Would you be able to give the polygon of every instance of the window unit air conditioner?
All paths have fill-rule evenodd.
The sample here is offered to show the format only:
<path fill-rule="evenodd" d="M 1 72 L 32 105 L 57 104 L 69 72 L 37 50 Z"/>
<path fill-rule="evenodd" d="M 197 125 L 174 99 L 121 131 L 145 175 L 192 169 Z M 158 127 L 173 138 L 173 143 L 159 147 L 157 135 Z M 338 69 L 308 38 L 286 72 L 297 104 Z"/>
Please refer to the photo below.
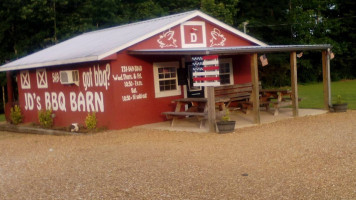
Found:
<path fill-rule="evenodd" d="M 66 71 L 60 71 L 60 80 L 61 84 L 74 84 L 78 86 L 79 86 L 79 71 L 77 70 L 68 70 Z"/>

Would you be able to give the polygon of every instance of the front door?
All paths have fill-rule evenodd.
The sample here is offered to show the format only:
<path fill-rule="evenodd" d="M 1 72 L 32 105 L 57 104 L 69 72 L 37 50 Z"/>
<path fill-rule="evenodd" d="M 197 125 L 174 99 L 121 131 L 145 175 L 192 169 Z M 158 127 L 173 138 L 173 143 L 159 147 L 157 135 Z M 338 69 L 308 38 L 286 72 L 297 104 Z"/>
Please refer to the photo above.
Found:
<path fill-rule="evenodd" d="M 185 65 L 186 66 L 188 70 L 187 71 L 188 74 L 187 75 L 188 80 L 187 87 L 187 97 L 190 98 L 203 98 L 204 96 L 204 87 L 201 87 L 193 86 L 193 72 L 192 67 L 193 69 L 192 62 L 186 62 Z"/>

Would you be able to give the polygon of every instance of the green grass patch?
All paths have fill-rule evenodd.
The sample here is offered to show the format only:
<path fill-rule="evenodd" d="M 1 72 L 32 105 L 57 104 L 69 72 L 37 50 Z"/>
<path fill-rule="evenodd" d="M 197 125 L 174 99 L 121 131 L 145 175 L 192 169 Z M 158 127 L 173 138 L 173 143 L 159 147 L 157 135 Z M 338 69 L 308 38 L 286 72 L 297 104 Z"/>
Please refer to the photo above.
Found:
<path fill-rule="evenodd" d="M 0 122 L 3 121 L 5 121 L 5 114 L 0 114 Z"/>
<path fill-rule="evenodd" d="M 299 97 L 303 99 L 299 104 L 299 108 L 317 108 L 319 109 L 324 108 L 323 98 L 323 83 L 313 83 L 315 84 L 298 85 L 298 91 Z M 348 103 L 348 109 L 356 109 L 356 80 L 342 80 L 344 81 L 332 82 L 331 85 L 332 103 L 336 103 L 337 97 L 340 94 L 343 101 Z"/>

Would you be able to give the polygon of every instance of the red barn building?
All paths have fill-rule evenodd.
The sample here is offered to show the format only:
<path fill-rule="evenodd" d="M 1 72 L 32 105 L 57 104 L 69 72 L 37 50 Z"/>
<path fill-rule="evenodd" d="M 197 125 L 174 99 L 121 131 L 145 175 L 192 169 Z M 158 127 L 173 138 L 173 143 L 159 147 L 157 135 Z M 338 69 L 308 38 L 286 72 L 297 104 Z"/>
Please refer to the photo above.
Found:
<path fill-rule="evenodd" d="M 191 55 L 208 54 L 210 50 L 226 50 L 230 47 L 249 46 L 267 46 L 266 44 L 235 29 L 199 11 L 192 11 L 183 13 L 91 32 L 85 33 L 35 53 L 1 66 L 0 71 L 10 71 L 16 75 L 18 91 L 18 103 L 23 112 L 24 122 L 38 122 L 38 111 L 42 109 L 52 109 L 55 114 L 54 126 L 67 126 L 73 123 L 83 124 L 88 113 L 96 112 L 99 126 L 104 126 L 110 129 L 121 129 L 143 124 L 158 122 L 166 119 L 161 113 L 165 111 L 173 110 L 171 100 L 183 97 L 201 97 L 205 96 L 203 87 L 192 87 Z M 251 54 L 234 54 L 214 53 L 219 54 L 220 76 L 221 84 L 230 84 L 251 82 Z"/>

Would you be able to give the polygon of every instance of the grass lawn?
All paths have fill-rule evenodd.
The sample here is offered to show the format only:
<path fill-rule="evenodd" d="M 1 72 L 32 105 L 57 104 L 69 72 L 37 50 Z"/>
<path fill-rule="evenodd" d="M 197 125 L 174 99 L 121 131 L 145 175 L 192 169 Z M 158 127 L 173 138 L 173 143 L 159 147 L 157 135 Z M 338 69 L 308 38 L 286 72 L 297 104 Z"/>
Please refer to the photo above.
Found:
<path fill-rule="evenodd" d="M 0 122 L 3 121 L 5 121 L 5 114 L 0 114 Z"/>
<path fill-rule="evenodd" d="M 298 91 L 299 97 L 303 99 L 299 104 L 299 108 L 324 108 L 323 101 L 323 83 L 313 83 L 315 84 L 298 85 Z M 332 103 L 335 103 L 338 95 L 341 95 L 343 101 L 348 102 L 348 109 L 356 109 L 356 80 L 342 80 L 344 81 L 332 82 L 331 85 Z"/>

